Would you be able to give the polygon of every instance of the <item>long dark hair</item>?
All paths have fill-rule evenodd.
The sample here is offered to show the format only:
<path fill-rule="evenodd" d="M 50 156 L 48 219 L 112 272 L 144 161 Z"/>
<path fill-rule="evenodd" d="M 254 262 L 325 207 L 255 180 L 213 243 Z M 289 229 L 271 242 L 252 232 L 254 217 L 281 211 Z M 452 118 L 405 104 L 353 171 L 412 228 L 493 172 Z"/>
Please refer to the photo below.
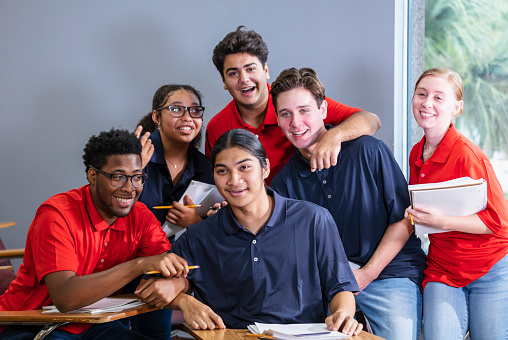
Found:
<path fill-rule="evenodd" d="M 217 155 L 224 150 L 235 147 L 239 147 L 258 159 L 262 168 L 267 169 L 267 158 L 266 153 L 259 139 L 252 133 L 246 130 L 240 129 L 233 129 L 226 132 L 218 138 L 211 151 L 210 156 L 212 167 L 214 167 Z"/>

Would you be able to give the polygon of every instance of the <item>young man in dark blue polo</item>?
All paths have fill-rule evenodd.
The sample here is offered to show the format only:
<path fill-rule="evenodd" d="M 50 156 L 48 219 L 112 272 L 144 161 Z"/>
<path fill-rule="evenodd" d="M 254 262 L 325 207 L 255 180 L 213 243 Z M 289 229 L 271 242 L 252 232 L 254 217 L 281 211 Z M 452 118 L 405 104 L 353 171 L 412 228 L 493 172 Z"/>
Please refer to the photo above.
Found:
<path fill-rule="evenodd" d="M 272 188 L 283 196 L 313 202 L 329 210 L 337 225 L 347 256 L 360 289 L 355 298 L 357 305 L 365 314 L 371 323 L 374 333 L 386 339 L 395 340 L 419 339 L 421 324 L 422 302 L 420 288 L 424 263 L 424 255 L 419 241 L 412 232 L 413 228 L 403 216 L 409 201 L 407 183 L 389 148 L 381 141 L 369 136 L 363 136 L 351 141 L 343 142 L 336 166 L 321 171 L 311 172 L 309 163 L 312 152 L 331 126 L 324 124 L 328 106 L 323 87 L 313 69 L 303 68 L 299 70 L 292 68 L 283 71 L 272 85 L 271 93 L 274 106 L 277 112 L 278 124 L 287 138 L 298 149 L 287 164 L 272 180 Z"/>

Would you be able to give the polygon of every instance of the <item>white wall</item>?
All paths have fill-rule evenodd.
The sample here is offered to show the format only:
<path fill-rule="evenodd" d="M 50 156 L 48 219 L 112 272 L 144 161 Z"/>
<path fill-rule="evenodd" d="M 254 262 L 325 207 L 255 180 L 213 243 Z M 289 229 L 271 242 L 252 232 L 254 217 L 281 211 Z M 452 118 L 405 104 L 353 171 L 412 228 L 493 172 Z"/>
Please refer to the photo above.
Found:
<path fill-rule="evenodd" d="M 362 0 L 299 0 L 273 1 L 261 0 L 254 2 L 196 0 L 190 1 L 154 1 L 100 0 L 78 1 L 56 0 L 44 1 L 27 0 L 23 1 L 1 1 L 0 19 L 0 221 L 16 221 L 18 226 L 0 230 L 0 236 L 9 248 L 23 247 L 28 228 L 38 206 L 51 195 L 87 184 L 81 152 L 90 135 L 115 127 L 133 129 L 138 120 L 151 109 L 151 100 L 156 88 L 167 83 L 188 83 L 198 88 L 204 94 L 205 123 L 231 99 L 211 61 L 212 48 L 229 32 L 241 24 L 262 34 L 270 50 L 268 64 L 272 81 L 286 67 L 314 67 L 327 89 L 327 95 L 346 104 L 374 112 L 381 118 L 384 127 L 375 135 L 393 148 L 394 26 L 394 1 Z"/>

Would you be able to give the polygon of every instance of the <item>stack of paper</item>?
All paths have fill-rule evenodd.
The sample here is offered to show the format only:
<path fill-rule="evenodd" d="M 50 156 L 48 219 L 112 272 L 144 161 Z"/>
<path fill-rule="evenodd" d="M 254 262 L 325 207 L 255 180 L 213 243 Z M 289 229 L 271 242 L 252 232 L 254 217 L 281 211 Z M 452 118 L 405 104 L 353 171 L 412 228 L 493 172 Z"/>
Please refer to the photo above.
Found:
<path fill-rule="evenodd" d="M 109 298 L 105 298 L 97 302 L 79 309 L 68 312 L 69 313 L 100 313 L 117 312 L 132 308 L 138 306 L 145 304 L 138 299 Z M 43 313 L 60 313 L 57 308 L 53 305 L 49 306 L 43 306 Z"/>
<path fill-rule="evenodd" d="M 478 213 L 486 208 L 487 200 L 487 189 L 486 182 L 482 179 L 474 180 L 469 177 L 464 177 L 443 182 L 414 185 L 409 185 L 408 188 L 410 195 L 411 205 L 413 208 L 424 207 L 432 208 L 447 216 L 466 216 Z M 425 234 L 445 232 L 446 230 L 415 224 L 415 234 L 418 236 Z"/>
<path fill-rule="evenodd" d="M 274 336 L 277 339 L 298 339 L 329 340 L 348 339 L 348 336 L 340 332 L 329 331 L 325 323 L 292 324 L 271 324 L 257 323 L 256 321 L 255 325 L 249 325 L 248 328 L 253 334 L 262 334 Z"/>
<path fill-rule="evenodd" d="M 179 201 L 179 203 L 183 204 L 183 199 L 187 194 L 194 204 L 198 205 L 202 205 L 202 207 L 197 208 L 197 213 L 203 218 L 205 218 L 210 208 L 216 203 L 220 203 L 224 200 L 214 185 L 192 180 L 191 182 L 182 196 Z M 177 226 L 166 221 L 163 226 L 163 230 L 166 232 L 167 238 L 185 229 Z"/>

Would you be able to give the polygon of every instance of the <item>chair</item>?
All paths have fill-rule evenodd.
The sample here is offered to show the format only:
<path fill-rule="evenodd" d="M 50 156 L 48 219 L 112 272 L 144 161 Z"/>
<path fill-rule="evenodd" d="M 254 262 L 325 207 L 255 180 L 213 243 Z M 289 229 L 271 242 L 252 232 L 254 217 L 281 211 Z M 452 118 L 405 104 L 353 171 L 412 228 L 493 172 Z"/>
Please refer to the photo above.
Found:
<path fill-rule="evenodd" d="M 365 332 L 373 334 L 373 332 L 370 324 L 367 318 L 363 312 L 361 311 L 357 311 L 355 314 L 355 319 L 360 323 L 363 325 L 363 329 Z"/>
<path fill-rule="evenodd" d="M 14 249 L 5 249 L 5 246 L 3 242 L 0 237 L 0 296 L 6 291 L 10 284 L 16 277 L 12 269 L 12 266 L 10 260 L 12 258 L 22 258 L 24 254 L 24 248 Z M 1 227 L 6 227 L 15 225 L 15 223 L 3 223 Z"/>

